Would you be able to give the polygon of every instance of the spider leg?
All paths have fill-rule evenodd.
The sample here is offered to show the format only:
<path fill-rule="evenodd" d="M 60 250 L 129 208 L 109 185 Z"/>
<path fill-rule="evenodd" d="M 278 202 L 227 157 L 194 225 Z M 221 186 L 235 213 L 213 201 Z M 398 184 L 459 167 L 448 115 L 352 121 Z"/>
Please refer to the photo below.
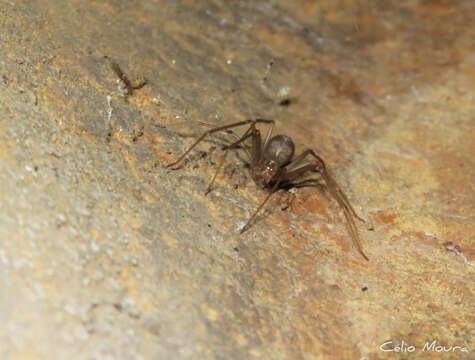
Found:
<path fill-rule="evenodd" d="M 282 174 L 281 181 L 289 185 L 292 181 L 300 176 L 307 171 L 311 171 L 320 173 L 326 184 L 331 194 L 339 204 L 343 211 L 348 224 L 351 235 L 359 253 L 368 261 L 370 261 L 362 249 L 361 242 L 354 218 L 355 217 L 364 222 L 364 220 L 358 216 L 345 195 L 328 171 L 322 158 L 317 155 L 313 150 L 307 149 L 285 168 L 286 171 Z M 313 156 L 316 160 L 316 162 L 308 164 L 295 168 L 295 163 L 300 164 L 307 155 Z M 288 169 L 290 166 L 290 172 Z"/>
<path fill-rule="evenodd" d="M 284 169 L 286 170 L 281 176 L 281 181 L 286 184 L 290 185 L 294 179 L 296 179 L 303 175 L 305 173 L 309 171 L 319 172 L 318 165 L 314 163 L 308 163 L 290 171 L 287 171 L 287 168 Z"/>
<path fill-rule="evenodd" d="M 307 149 L 299 155 L 294 158 L 286 167 L 287 172 L 288 171 L 295 170 L 302 162 L 312 151 L 313 150 Z"/>
<path fill-rule="evenodd" d="M 262 155 L 263 148 L 262 147 L 262 142 L 261 135 L 260 131 L 254 128 L 252 134 L 253 135 L 251 141 L 251 165 L 253 166 L 257 164 L 260 160 Z"/>
<path fill-rule="evenodd" d="M 272 121 L 271 126 L 268 131 L 264 142 L 262 147 L 264 150 L 267 146 L 272 134 L 275 123 L 276 122 Z"/>
<path fill-rule="evenodd" d="M 321 174 L 330 190 L 330 192 L 334 192 L 334 196 L 341 205 L 352 215 L 362 222 L 367 222 L 357 214 L 352 206 L 349 201 L 347 197 L 329 173 L 325 168 L 321 173 Z"/>
<path fill-rule="evenodd" d="M 253 130 L 255 130 L 256 129 L 252 126 L 248 128 L 248 129 L 238 140 L 231 144 L 227 146 L 226 147 L 224 154 L 212 179 L 206 191 L 205 190 L 205 195 L 206 195 L 210 192 L 219 172 L 221 169 L 224 163 L 229 150 L 233 148 L 235 148 L 244 141 L 253 135 Z"/>
<path fill-rule="evenodd" d="M 323 185 L 316 179 L 307 179 L 305 180 L 297 183 L 291 182 L 293 183 L 284 183 L 280 186 L 283 188 L 291 189 L 292 188 L 313 187 L 321 188 Z"/>
<path fill-rule="evenodd" d="M 244 135 L 238 136 L 233 130 L 229 130 L 229 129 L 225 131 L 225 133 L 232 136 L 237 140 L 238 140 Z M 249 159 L 251 159 L 251 155 L 249 151 L 249 147 L 247 145 L 243 144 L 241 144 L 241 148 L 245 151 Z M 196 121 L 202 125 L 213 128 L 214 126 L 215 125 L 211 124 L 201 121 Z M 246 134 L 248 130 L 249 131 L 250 128 L 247 129 Z"/>
<path fill-rule="evenodd" d="M 204 133 L 185 151 L 175 162 L 168 164 L 168 168 L 174 166 L 181 162 L 186 155 L 207 136 L 215 132 L 227 130 L 231 128 L 237 127 L 249 124 L 264 123 L 273 123 L 273 120 L 259 119 L 253 120 L 246 120 L 226 125 L 214 128 L 209 130 Z"/>
<path fill-rule="evenodd" d="M 277 191 L 279 184 L 279 182 L 276 182 L 264 200 L 255 211 L 243 228 L 242 228 L 240 232 L 241 234 L 248 229 L 251 223 L 257 215 L 258 213 L 273 194 Z"/>
<path fill-rule="evenodd" d="M 294 159 L 291 163 L 287 165 L 286 169 L 289 174 L 290 171 L 292 179 L 299 176 L 293 176 L 292 173 L 302 168 L 295 169 L 295 164 L 302 162 L 305 157 L 309 155 L 313 156 L 317 161 L 317 163 L 321 169 L 319 170 L 316 169 L 312 171 L 320 172 L 326 183 L 329 188 L 332 188 L 331 193 L 335 192 L 334 196 L 341 199 L 344 204 L 343 206 L 349 210 L 354 217 L 363 222 L 366 222 L 356 212 L 350 203 L 347 197 L 334 180 L 330 175 L 322 158 L 316 154 L 312 149 L 308 149 Z M 300 171 L 299 174 L 303 174 Z M 291 169 L 291 171 L 288 170 Z"/>

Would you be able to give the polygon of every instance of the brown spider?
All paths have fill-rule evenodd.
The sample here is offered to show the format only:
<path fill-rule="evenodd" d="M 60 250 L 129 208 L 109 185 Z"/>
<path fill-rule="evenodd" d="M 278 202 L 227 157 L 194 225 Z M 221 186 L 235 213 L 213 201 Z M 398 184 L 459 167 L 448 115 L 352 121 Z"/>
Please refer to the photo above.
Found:
<path fill-rule="evenodd" d="M 253 220 L 272 194 L 281 189 L 289 189 L 293 187 L 311 186 L 315 186 L 316 179 L 309 179 L 295 183 L 295 180 L 307 172 L 316 172 L 320 174 L 325 182 L 330 192 L 342 208 L 354 242 L 360 254 L 369 261 L 362 249 L 358 232 L 353 218 L 355 217 L 364 222 L 356 213 L 346 196 L 329 173 L 322 158 L 311 149 L 307 149 L 298 156 L 294 157 L 295 146 L 291 138 L 285 135 L 278 135 L 271 138 L 274 120 L 256 119 L 254 120 L 246 120 L 210 129 L 203 134 L 174 162 L 167 166 L 171 167 L 177 165 L 191 150 L 207 136 L 218 131 L 223 131 L 236 137 L 236 141 L 225 147 L 225 152 L 211 181 L 205 193 L 209 193 L 230 149 L 241 147 L 245 150 L 249 157 L 251 174 L 255 182 L 264 188 L 270 189 L 269 193 L 259 206 L 239 233 L 246 231 Z M 262 141 L 261 134 L 256 127 L 257 123 L 271 124 L 264 141 Z M 240 138 L 229 129 L 246 125 L 250 126 Z M 244 142 L 249 139 L 251 140 L 250 149 Z M 309 161 L 304 161 L 308 155 L 314 157 Z"/>

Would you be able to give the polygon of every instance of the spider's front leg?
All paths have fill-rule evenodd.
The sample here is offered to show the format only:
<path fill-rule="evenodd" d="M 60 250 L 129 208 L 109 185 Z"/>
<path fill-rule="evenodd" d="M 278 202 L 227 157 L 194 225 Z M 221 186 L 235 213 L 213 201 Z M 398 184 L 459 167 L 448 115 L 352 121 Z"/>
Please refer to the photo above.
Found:
<path fill-rule="evenodd" d="M 236 148 L 246 140 L 251 137 L 254 140 L 259 132 L 255 125 L 259 123 L 272 124 L 273 126 L 274 120 L 258 119 L 246 120 L 218 127 L 213 128 L 205 132 L 173 163 L 168 164 L 168 167 L 173 167 L 174 171 L 179 168 L 175 166 L 182 161 L 187 154 L 210 134 L 221 131 L 228 132 L 237 138 L 235 142 L 225 147 L 225 152 L 212 179 L 205 192 L 205 196 L 210 192 L 219 172 L 224 164 L 227 155 L 230 149 Z M 245 131 L 243 135 L 239 137 L 232 132 L 231 128 L 247 125 L 250 124 L 249 128 Z M 256 152 L 255 147 L 253 143 L 250 156 L 253 158 Z"/>
<path fill-rule="evenodd" d="M 200 136 L 175 162 L 168 164 L 168 167 L 172 167 L 176 165 L 181 162 L 188 153 L 197 145 L 209 135 L 221 131 L 225 131 L 232 128 L 246 125 L 251 124 L 254 126 L 258 123 L 273 123 L 273 120 L 259 119 L 253 120 L 246 120 L 226 125 L 214 128 L 207 131 Z"/>
<path fill-rule="evenodd" d="M 209 130 L 204 133 L 185 151 L 175 162 L 168 164 L 168 167 L 173 167 L 180 163 L 189 152 L 209 135 L 216 132 L 220 131 L 224 131 L 229 129 L 235 127 L 246 125 L 251 123 L 255 121 L 256 120 L 244 120 L 246 121 L 242 121 L 214 128 Z"/>

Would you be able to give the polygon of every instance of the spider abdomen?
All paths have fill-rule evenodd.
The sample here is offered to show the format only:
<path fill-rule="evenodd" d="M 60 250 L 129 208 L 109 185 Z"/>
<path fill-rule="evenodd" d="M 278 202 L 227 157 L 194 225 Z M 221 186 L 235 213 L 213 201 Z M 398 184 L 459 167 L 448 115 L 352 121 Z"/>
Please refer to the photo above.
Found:
<path fill-rule="evenodd" d="M 290 162 L 294 154 L 295 146 L 291 138 L 287 136 L 283 135 L 278 135 L 270 139 L 264 151 L 264 159 L 267 161 L 272 161 L 276 163 L 280 167 Z"/>

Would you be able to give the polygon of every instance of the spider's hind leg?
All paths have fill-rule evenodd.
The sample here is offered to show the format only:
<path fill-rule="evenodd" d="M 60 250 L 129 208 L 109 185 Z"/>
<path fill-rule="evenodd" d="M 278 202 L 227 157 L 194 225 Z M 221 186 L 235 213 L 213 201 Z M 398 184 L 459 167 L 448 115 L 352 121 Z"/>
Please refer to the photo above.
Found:
<path fill-rule="evenodd" d="M 302 175 L 308 171 L 316 172 L 320 173 L 327 187 L 331 194 L 339 204 L 343 211 L 354 243 L 357 248 L 358 252 L 362 255 L 365 260 L 370 261 L 364 252 L 363 252 L 360 238 L 354 219 L 356 218 L 363 222 L 366 221 L 357 215 L 354 209 L 351 205 L 347 197 L 330 174 L 327 169 L 323 159 L 312 150 L 308 149 L 294 159 L 295 160 L 286 166 L 288 170 L 283 176 L 282 180 L 285 182 L 290 182 Z M 316 161 L 299 166 L 308 155 L 311 155 Z"/>
<path fill-rule="evenodd" d="M 355 245 L 357 248 L 358 252 L 362 255 L 365 260 L 369 261 L 369 259 L 363 251 L 359 234 L 358 230 L 354 221 L 355 216 L 359 220 L 364 222 L 364 220 L 356 214 L 348 199 L 325 167 L 320 171 L 320 172 L 329 190 L 332 195 L 337 201 L 343 210 L 346 219 Z"/>

